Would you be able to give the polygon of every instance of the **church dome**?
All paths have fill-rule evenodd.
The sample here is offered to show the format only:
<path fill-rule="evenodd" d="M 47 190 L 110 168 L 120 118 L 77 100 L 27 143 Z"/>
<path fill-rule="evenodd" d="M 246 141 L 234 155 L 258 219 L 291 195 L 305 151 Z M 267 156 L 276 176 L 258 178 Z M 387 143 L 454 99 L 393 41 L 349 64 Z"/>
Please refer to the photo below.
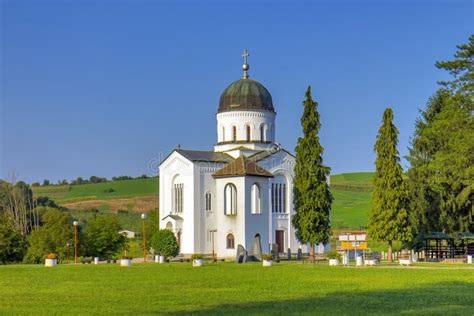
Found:
<path fill-rule="evenodd" d="M 245 78 L 232 82 L 226 89 L 225 89 L 220 98 L 218 113 L 230 111 L 264 111 L 275 112 L 273 105 L 272 98 L 269 92 L 262 84 L 257 81 Z"/>

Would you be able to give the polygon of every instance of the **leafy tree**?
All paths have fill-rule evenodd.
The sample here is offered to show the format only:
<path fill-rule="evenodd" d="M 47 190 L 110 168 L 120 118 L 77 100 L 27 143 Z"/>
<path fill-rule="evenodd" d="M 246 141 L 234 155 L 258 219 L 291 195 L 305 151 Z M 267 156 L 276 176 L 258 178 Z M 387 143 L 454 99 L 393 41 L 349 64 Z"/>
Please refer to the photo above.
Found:
<path fill-rule="evenodd" d="M 422 116 L 417 122 L 408 158 L 411 165 L 408 173 L 412 190 L 413 225 L 417 234 L 433 231 L 444 231 L 448 233 L 453 233 L 467 231 L 474 231 L 472 208 L 474 185 L 474 121 L 471 112 L 473 108 L 473 102 L 469 97 L 459 94 L 454 94 L 445 89 L 440 89 L 428 103 L 426 110 L 421 112 Z"/>
<path fill-rule="evenodd" d="M 85 241 L 87 255 L 96 256 L 109 258 L 114 256 L 121 251 L 126 249 L 128 241 L 127 238 L 119 233 L 122 228 L 116 216 L 98 216 L 88 221 L 83 231 L 83 237 Z"/>
<path fill-rule="evenodd" d="M 440 82 L 448 88 L 439 89 L 430 99 L 425 109 L 421 113 L 421 117 L 417 119 L 408 157 L 410 164 L 408 172 L 411 195 L 412 221 L 416 236 L 431 231 L 441 231 L 452 233 L 467 231 L 474 232 L 474 217 L 472 204 L 474 197 L 474 122 L 472 114 L 474 110 L 474 93 L 473 89 L 474 69 L 473 59 L 474 47 L 474 35 L 470 36 L 468 44 L 458 46 L 458 50 L 454 60 L 437 62 L 436 66 L 449 72 L 455 78 L 451 81 Z"/>
<path fill-rule="evenodd" d="M 36 198 L 36 206 L 41 206 L 46 207 L 55 208 L 59 209 L 60 208 L 55 202 L 55 201 L 46 196 L 40 196 Z"/>
<path fill-rule="evenodd" d="M 158 230 L 151 238 L 151 245 L 155 251 L 155 253 L 159 253 L 161 255 L 166 257 L 175 256 L 179 255 L 179 246 L 177 240 L 172 231 L 167 229 Z"/>
<path fill-rule="evenodd" d="M 451 88 L 453 90 L 463 94 L 465 93 L 472 96 L 474 93 L 474 34 L 469 37 L 469 43 L 460 45 L 457 46 L 458 50 L 455 54 L 455 59 L 447 61 L 439 61 L 436 63 L 436 67 L 446 70 L 455 78 L 450 81 L 442 81 L 441 84 Z"/>
<path fill-rule="evenodd" d="M 40 210 L 42 226 L 32 232 L 28 237 L 29 246 L 26 254 L 24 258 L 24 262 L 29 263 L 38 263 L 42 262 L 48 253 L 57 253 L 59 260 L 65 260 L 67 253 L 67 248 L 66 244 L 71 241 L 73 237 L 72 218 L 67 212 L 63 212 L 57 209 L 51 208 L 42 208 Z"/>
<path fill-rule="evenodd" d="M 298 138 L 298 143 L 296 147 L 296 160 L 294 184 L 294 204 L 296 213 L 292 220 L 293 225 L 296 230 L 296 236 L 301 243 L 310 243 L 310 255 L 314 258 L 314 245 L 320 243 L 328 243 L 330 234 L 330 210 L 333 199 L 327 180 L 330 172 L 330 168 L 324 165 L 322 156 L 323 152 L 323 148 L 320 143 L 318 133 L 321 126 L 320 121 L 320 117 L 317 109 L 318 103 L 313 100 L 311 94 L 311 87 L 308 87 L 306 94 L 306 99 L 303 103 L 304 107 L 304 111 L 301 119 L 301 123 L 303 128 L 303 137 Z"/>
<path fill-rule="evenodd" d="M 107 179 L 102 177 L 92 176 L 91 176 L 89 180 L 90 183 L 100 183 L 107 182 Z"/>
<path fill-rule="evenodd" d="M 156 208 L 147 212 L 147 218 L 145 222 L 145 226 L 146 240 L 150 240 L 153 235 L 157 232 L 159 231 L 159 212 L 157 208 Z"/>
<path fill-rule="evenodd" d="M 377 156 L 375 164 L 376 168 L 375 174 L 373 179 L 372 204 L 372 208 L 369 217 L 368 230 L 371 237 L 376 241 L 388 241 L 388 260 L 392 262 L 392 241 L 395 240 L 407 241 L 411 240 L 411 228 L 409 220 L 408 205 L 408 193 L 406 184 L 403 178 L 403 173 L 397 148 L 398 140 L 398 131 L 393 122 L 393 112 L 391 108 L 387 108 L 384 112 L 382 125 L 379 130 L 376 143 L 374 147 Z"/>
<path fill-rule="evenodd" d="M 50 185 L 50 181 L 46 179 L 45 179 L 42 184 L 42 186 L 46 186 Z"/>
<path fill-rule="evenodd" d="M 0 220 L 0 263 L 6 264 L 4 263 L 20 262 L 23 258 L 26 248 L 26 243 L 24 238 L 18 231 L 14 229 L 14 226 L 12 222 L 2 217 Z"/>
<path fill-rule="evenodd" d="M 21 181 L 12 184 L 8 182 L 0 180 L 0 213 L 7 217 L 14 226 L 15 230 L 19 232 L 24 236 L 28 235 L 34 228 L 38 226 L 39 220 L 38 214 L 36 210 L 32 191 L 29 185 Z"/>

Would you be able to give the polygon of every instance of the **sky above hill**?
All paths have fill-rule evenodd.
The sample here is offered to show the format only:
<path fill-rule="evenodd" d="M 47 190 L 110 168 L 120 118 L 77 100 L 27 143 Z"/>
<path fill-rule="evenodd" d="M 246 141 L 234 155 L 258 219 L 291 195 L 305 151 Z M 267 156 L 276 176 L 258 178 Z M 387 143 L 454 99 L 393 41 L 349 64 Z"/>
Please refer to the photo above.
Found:
<path fill-rule="evenodd" d="M 277 140 L 292 153 L 301 133 L 300 120 L 305 90 L 311 84 L 314 99 L 318 101 L 322 124 L 320 135 L 325 150 L 324 160 L 334 173 L 374 170 L 373 146 L 384 108 L 391 106 L 395 114 L 395 123 L 400 131 L 399 153 L 405 156 L 419 110 L 438 87 L 436 81 L 448 78 L 446 73 L 434 67 L 434 61 L 452 58 L 458 44 L 465 43 L 473 30 L 474 1 L 292 1 L 116 1 L 1 1 L 1 48 L 0 177 L 10 179 L 12 175 L 27 181 L 73 179 L 77 177 L 156 174 L 158 162 L 179 144 L 186 149 L 212 149 L 216 141 L 216 112 L 220 95 L 227 85 L 241 77 L 242 49 L 249 49 L 250 77 L 263 83 L 271 93 L 277 113 L 276 132 Z"/>

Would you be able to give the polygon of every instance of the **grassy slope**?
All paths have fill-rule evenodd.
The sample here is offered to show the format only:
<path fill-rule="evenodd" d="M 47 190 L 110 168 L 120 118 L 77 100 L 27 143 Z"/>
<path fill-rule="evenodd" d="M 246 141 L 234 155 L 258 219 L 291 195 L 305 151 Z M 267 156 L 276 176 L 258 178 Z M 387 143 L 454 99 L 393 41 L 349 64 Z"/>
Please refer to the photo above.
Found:
<path fill-rule="evenodd" d="M 192 268 L 191 263 L 151 264 L 136 264 L 128 268 L 110 264 L 92 265 L 61 265 L 54 268 L 46 268 L 40 265 L 20 265 L 0 266 L 0 314 L 146 314 L 169 313 L 183 314 L 193 312 L 204 315 L 215 314 L 268 314 L 277 315 L 298 314 L 317 315 L 416 314 L 445 315 L 470 315 L 474 309 L 472 290 L 474 286 L 474 270 L 441 268 L 348 268 L 296 263 L 281 263 L 267 269 L 256 263 L 238 265 L 231 263 L 208 264 L 200 268 Z"/>
<path fill-rule="evenodd" d="M 158 178 L 150 178 L 148 179 L 139 179 L 93 184 L 66 186 L 58 186 L 38 187 L 34 188 L 35 194 L 48 196 L 57 202 L 65 205 L 69 208 L 75 209 L 78 202 L 81 201 L 99 200 L 95 207 L 89 207 L 87 203 L 82 204 L 82 209 L 92 208 L 96 208 L 104 212 L 110 211 L 114 206 L 112 200 L 123 199 L 121 209 L 132 209 L 134 204 L 138 203 L 134 198 L 146 197 L 151 195 L 156 196 L 158 193 Z M 332 210 L 332 221 L 334 229 L 355 229 L 364 228 L 367 224 L 367 213 L 370 208 L 371 202 L 370 190 L 373 173 L 367 172 L 361 172 L 359 173 L 352 173 L 340 174 L 331 176 L 331 185 L 333 194 L 335 199 Z M 116 191 L 110 193 L 105 193 L 104 191 L 110 188 Z M 147 205 L 151 205 L 149 201 Z M 84 214 L 80 216 L 88 216 Z M 155 203 L 153 200 L 151 204 Z"/>
<path fill-rule="evenodd" d="M 67 185 L 40 187 L 35 187 L 34 190 L 35 194 L 39 196 L 47 196 L 59 203 L 92 199 L 109 199 L 151 195 L 157 194 L 159 185 L 158 178 L 150 178 L 146 179 L 135 179 L 131 180 L 113 181 L 104 183 L 75 185 Z M 108 189 L 113 189 L 115 192 L 107 193 L 104 191 Z"/>
<path fill-rule="evenodd" d="M 370 172 L 361 172 L 357 173 L 352 173 L 340 174 L 331 176 L 331 187 L 334 198 L 334 202 L 332 208 L 332 219 L 333 227 L 337 229 L 348 228 L 355 229 L 364 228 L 367 224 L 367 216 L 371 206 L 371 190 L 372 186 L 371 181 L 374 174 Z"/>

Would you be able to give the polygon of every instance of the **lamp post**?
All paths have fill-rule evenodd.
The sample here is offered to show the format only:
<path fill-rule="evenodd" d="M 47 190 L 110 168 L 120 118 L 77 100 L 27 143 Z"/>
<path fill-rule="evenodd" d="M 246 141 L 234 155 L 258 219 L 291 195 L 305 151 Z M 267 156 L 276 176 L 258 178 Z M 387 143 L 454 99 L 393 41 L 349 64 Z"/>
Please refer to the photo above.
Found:
<path fill-rule="evenodd" d="M 79 224 L 78 220 L 73 222 L 74 230 L 74 263 L 77 264 L 77 244 L 78 240 L 77 235 L 77 228 Z"/>
<path fill-rule="evenodd" d="M 66 262 L 69 263 L 69 249 L 71 245 L 71 243 L 69 242 L 66 243 L 67 250 L 66 255 L 67 255 Z"/>
<path fill-rule="evenodd" d="M 215 230 L 210 230 L 212 241 L 212 259 L 214 263 L 216 261 L 215 256 L 214 240 L 214 233 L 218 232 L 217 231 L 217 229 L 213 229 Z"/>
<path fill-rule="evenodd" d="M 146 243 L 145 226 L 145 220 L 147 216 L 146 212 L 141 214 L 142 223 L 142 227 L 143 243 L 143 249 L 144 263 L 146 263 Z"/>

